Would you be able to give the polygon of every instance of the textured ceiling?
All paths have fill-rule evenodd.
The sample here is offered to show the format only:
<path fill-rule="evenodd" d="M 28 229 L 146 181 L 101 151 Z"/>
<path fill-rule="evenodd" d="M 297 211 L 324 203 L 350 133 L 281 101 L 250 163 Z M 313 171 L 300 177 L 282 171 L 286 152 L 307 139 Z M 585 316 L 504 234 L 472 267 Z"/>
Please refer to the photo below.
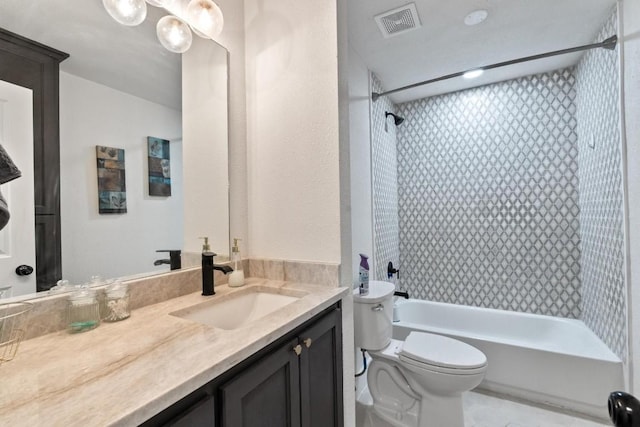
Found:
<path fill-rule="evenodd" d="M 387 90 L 446 75 L 508 60 L 591 43 L 599 30 L 615 6 L 615 0 L 415 0 L 422 27 L 416 30 L 385 39 L 375 23 L 374 16 L 384 12 L 411 3 L 405 0 L 348 0 L 349 42 L 371 70 L 375 72 Z M 577 53 L 492 70 L 473 80 L 457 78 L 390 95 L 393 101 L 398 103 L 564 67 L 575 64 L 582 55 Z M 484 22 L 475 26 L 466 26 L 463 21 L 466 15 L 475 9 L 485 9 L 490 13 Z"/>

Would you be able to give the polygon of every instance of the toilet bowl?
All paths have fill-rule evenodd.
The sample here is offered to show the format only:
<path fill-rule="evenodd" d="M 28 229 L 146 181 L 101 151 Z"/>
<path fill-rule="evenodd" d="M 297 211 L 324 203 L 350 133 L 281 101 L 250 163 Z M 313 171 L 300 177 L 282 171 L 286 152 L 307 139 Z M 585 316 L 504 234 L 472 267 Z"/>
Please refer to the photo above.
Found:
<path fill-rule="evenodd" d="M 389 426 L 406 427 L 464 427 L 464 418 L 462 404 L 462 393 L 476 387 L 483 380 L 487 367 L 487 358 L 481 351 L 470 345 L 444 336 L 422 332 L 411 332 L 405 341 L 392 340 L 390 331 L 392 306 L 391 300 L 395 286 L 386 282 L 370 282 L 370 295 L 364 296 L 354 293 L 356 346 L 366 349 L 371 358 L 366 378 L 366 390 L 358 396 L 358 401 L 363 410 L 365 421 L 358 424 L 369 427 Z"/>

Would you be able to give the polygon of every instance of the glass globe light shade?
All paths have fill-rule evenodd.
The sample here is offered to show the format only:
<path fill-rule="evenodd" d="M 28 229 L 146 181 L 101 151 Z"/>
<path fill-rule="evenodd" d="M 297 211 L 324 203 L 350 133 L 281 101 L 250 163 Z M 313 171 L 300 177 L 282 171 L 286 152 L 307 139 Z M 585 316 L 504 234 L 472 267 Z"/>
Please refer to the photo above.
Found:
<path fill-rule="evenodd" d="M 165 2 L 165 0 L 146 0 L 147 3 L 151 5 L 156 7 L 160 7 L 164 6 Z"/>
<path fill-rule="evenodd" d="M 146 17 L 147 11 L 145 0 L 103 0 L 103 5 L 112 18 L 121 24 L 129 26 L 135 26 L 141 24 Z"/>
<path fill-rule="evenodd" d="M 191 31 L 198 36 L 205 39 L 210 39 L 210 37 L 200 31 L 192 25 L 190 25 Z"/>
<path fill-rule="evenodd" d="M 180 19 L 172 15 L 167 15 L 159 20 L 156 27 L 157 36 L 161 44 L 169 51 L 177 53 L 185 53 L 191 46 L 193 37 L 188 25 Z"/>
<path fill-rule="evenodd" d="M 211 38 L 217 37 L 222 31 L 224 24 L 224 20 L 222 12 L 218 6 L 211 0 L 191 0 L 188 5 L 186 11 L 186 18 L 190 24 L 200 32 Z"/>

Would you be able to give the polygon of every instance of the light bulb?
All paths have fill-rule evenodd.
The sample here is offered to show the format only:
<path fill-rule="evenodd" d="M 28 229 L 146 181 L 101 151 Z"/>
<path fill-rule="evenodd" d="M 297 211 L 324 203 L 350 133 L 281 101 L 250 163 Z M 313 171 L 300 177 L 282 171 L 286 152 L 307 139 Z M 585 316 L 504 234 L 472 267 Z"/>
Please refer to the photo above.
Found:
<path fill-rule="evenodd" d="M 200 31 L 192 25 L 190 25 L 190 28 L 193 33 L 202 38 L 206 39 L 210 39 L 210 37 Z"/>
<path fill-rule="evenodd" d="M 147 11 L 145 0 L 103 0 L 103 5 L 112 18 L 122 25 L 133 26 L 141 24 L 146 17 Z"/>
<path fill-rule="evenodd" d="M 159 20 L 156 27 L 157 36 L 161 44 L 170 51 L 177 53 L 185 53 L 191 46 L 193 37 L 188 25 L 180 19 L 172 15 L 167 15 Z"/>
<path fill-rule="evenodd" d="M 187 7 L 186 14 L 186 18 L 191 25 L 201 33 L 205 34 L 207 37 L 214 38 L 220 34 L 224 25 L 224 20 L 223 15 L 219 7 L 211 0 L 191 0 Z"/>
<path fill-rule="evenodd" d="M 482 69 L 473 69 L 475 70 L 471 70 L 464 73 L 463 76 L 466 79 L 471 79 L 476 78 L 483 74 L 484 70 Z"/>
<path fill-rule="evenodd" d="M 165 0 L 146 0 L 147 3 L 151 5 L 156 7 L 160 7 L 164 6 L 165 2 Z"/>

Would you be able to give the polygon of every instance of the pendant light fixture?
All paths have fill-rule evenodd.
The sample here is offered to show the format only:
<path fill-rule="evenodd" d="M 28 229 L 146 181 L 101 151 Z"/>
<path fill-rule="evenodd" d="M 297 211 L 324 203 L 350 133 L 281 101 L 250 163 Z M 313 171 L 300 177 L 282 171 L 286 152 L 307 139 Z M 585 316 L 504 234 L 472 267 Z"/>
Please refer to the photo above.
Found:
<path fill-rule="evenodd" d="M 192 35 L 188 24 L 173 15 L 167 15 L 159 20 L 156 27 L 156 34 L 161 44 L 168 50 L 175 53 L 184 53 L 189 49 L 192 43 Z"/>
<path fill-rule="evenodd" d="M 147 8 L 145 0 L 103 0 L 103 5 L 112 18 L 122 25 L 133 26 L 141 24 L 147 16 Z"/>
<path fill-rule="evenodd" d="M 171 13 L 159 20 L 156 26 L 156 31 L 159 41 L 167 50 L 177 53 L 184 53 L 190 48 L 193 38 L 192 31 L 202 38 L 214 39 L 219 36 L 224 25 L 224 20 L 222 12 L 216 3 L 212 0 L 145 0 L 106 0 L 102 0 L 105 8 L 112 18 L 121 24 L 131 26 L 140 25 L 147 16 L 147 3 L 152 6 L 162 8 Z"/>
<path fill-rule="evenodd" d="M 224 23 L 223 15 L 219 7 L 211 0 L 191 0 L 187 7 L 186 14 L 186 18 L 195 32 L 203 34 L 209 38 L 215 38 L 221 33 Z"/>

